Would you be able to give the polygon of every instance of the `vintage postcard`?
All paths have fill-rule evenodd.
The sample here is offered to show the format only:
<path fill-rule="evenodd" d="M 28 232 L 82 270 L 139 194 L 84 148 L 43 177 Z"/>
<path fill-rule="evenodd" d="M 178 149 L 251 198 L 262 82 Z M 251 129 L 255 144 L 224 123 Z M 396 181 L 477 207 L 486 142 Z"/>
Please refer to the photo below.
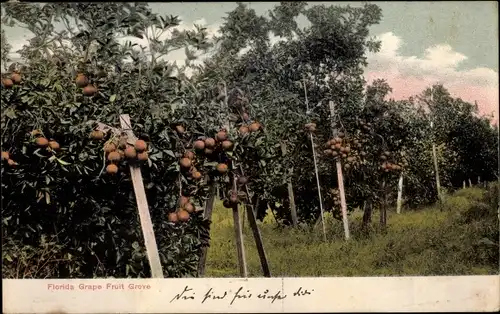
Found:
<path fill-rule="evenodd" d="M 9 1 L 1 3 L 1 104 L 2 271 L 3 313 L 232 313 L 437 311 L 496 311 L 500 310 L 499 243 L 500 202 L 499 149 L 498 3 L 493 1 L 327 2 L 184 2 L 44 3 Z"/>

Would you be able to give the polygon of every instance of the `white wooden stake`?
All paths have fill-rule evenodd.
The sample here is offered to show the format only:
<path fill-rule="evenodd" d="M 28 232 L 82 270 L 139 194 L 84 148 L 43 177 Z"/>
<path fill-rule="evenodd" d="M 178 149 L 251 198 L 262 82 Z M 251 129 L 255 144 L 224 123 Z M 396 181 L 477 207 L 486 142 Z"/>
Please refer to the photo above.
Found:
<path fill-rule="evenodd" d="M 326 228 L 324 218 L 324 212 L 322 200 L 321 189 L 319 178 L 319 175 L 317 165 L 315 150 L 314 146 L 314 142 L 312 133 L 310 133 L 310 137 L 312 149 L 314 165 L 315 167 L 315 171 L 317 183 L 319 200 L 320 206 L 320 211 L 322 223 L 323 235 L 324 241 L 328 240 L 327 239 L 326 234 Z"/>
<path fill-rule="evenodd" d="M 401 172 L 398 184 L 398 188 L 397 205 L 397 214 L 399 214 L 401 213 L 402 201 L 403 181 L 403 175 Z"/>
<path fill-rule="evenodd" d="M 472 187 L 471 179 L 469 177 L 468 181 L 469 183 L 469 187 Z"/>
<path fill-rule="evenodd" d="M 349 221 L 348 223 L 347 209 L 345 193 L 343 176 L 340 158 L 336 158 L 336 165 L 338 184 L 339 191 L 341 204 L 341 208 L 345 237 L 346 240 L 350 240 Z M 331 120 L 332 128 L 332 132 L 333 136 L 337 136 L 337 130 L 336 130 L 334 122 L 335 110 L 333 101 L 329 102 Z"/>
<path fill-rule="evenodd" d="M 130 171 L 134 190 L 139 214 L 140 221 L 149 262 L 151 270 L 152 278 L 163 278 L 163 272 L 152 223 L 148 206 L 147 199 L 144 187 L 142 175 L 140 168 L 130 165 Z M 128 114 L 124 114 L 120 116 L 121 129 L 127 134 L 129 143 L 134 143 L 137 139 L 133 133 L 130 118 Z"/>
<path fill-rule="evenodd" d="M 319 200 L 320 208 L 320 212 L 322 224 L 324 242 L 325 241 L 327 240 L 326 233 L 326 228 L 324 218 L 324 212 L 322 199 L 320 182 L 319 177 L 316 158 L 313 136 L 312 132 L 310 132 L 310 138 L 312 150 L 314 164 L 315 168 L 315 172 L 317 184 Z M 305 97 L 306 109 L 307 107 L 306 115 L 310 114 L 309 113 L 308 101 L 306 84 L 305 83 L 305 78 L 303 84 L 303 85 Z"/>
<path fill-rule="evenodd" d="M 434 141 L 432 143 L 432 152 L 434 165 L 436 185 L 437 192 L 439 201 L 442 201 L 441 190 L 440 179 L 438 165 L 437 157 L 436 148 Z M 431 128 L 433 128 L 433 123 L 431 120 Z"/>

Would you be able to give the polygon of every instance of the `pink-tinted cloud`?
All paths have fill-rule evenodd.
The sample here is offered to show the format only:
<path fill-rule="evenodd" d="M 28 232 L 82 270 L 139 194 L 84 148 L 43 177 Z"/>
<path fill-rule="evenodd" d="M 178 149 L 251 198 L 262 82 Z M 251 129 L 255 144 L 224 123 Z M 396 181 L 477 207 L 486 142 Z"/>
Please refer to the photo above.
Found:
<path fill-rule="evenodd" d="M 427 48 L 423 57 L 409 56 L 401 56 L 398 51 L 403 41 L 392 33 L 387 33 L 377 36 L 382 43 L 381 51 L 376 54 L 368 54 L 369 65 L 365 74 L 365 78 L 369 83 L 378 78 L 383 78 L 389 83 L 393 90 L 391 97 L 398 99 L 404 99 L 419 94 L 426 88 L 441 82 L 454 97 L 458 97 L 466 101 L 473 103 L 477 101 L 480 114 L 493 115 L 493 122 L 498 124 L 499 116 L 499 96 L 498 73 L 492 69 L 482 68 L 459 70 L 458 67 L 462 61 L 467 60 L 466 56 L 455 51 L 448 45 L 439 45 Z"/>

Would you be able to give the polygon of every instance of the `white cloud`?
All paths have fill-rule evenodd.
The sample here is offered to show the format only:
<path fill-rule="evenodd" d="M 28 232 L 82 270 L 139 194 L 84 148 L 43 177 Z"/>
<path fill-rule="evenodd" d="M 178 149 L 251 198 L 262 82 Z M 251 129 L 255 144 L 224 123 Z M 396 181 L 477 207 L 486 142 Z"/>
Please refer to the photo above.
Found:
<path fill-rule="evenodd" d="M 498 105 L 499 101 L 498 90 L 498 73 L 494 70 L 483 67 L 462 70 L 458 68 L 463 61 L 467 60 L 467 56 L 454 50 L 450 45 L 444 44 L 435 45 L 424 50 L 422 57 L 414 56 L 405 56 L 400 53 L 400 48 L 404 45 L 403 39 L 390 32 L 377 36 L 382 45 L 379 53 L 368 53 L 368 66 L 365 76 L 369 82 L 380 77 L 386 79 L 393 89 L 393 98 L 404 98 L 421 93 L 427 87 L 438 82 L 444 85 L 454 97 L 459 97 L 470 102 L 478 101 L 480 112 L 487 114 L 494 113 L 495 119 L 498 122 Z"/>

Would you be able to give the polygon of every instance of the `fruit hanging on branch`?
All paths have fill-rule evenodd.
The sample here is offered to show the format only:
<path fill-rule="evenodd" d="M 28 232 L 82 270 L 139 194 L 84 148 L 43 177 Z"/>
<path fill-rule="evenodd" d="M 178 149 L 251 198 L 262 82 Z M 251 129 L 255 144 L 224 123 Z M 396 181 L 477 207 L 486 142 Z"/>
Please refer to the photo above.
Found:
<path fill-rule="evenodd" d="M 11 79 L 7 78 L 3 78 L 5 79 L 2 79 L 2 86 L 7 89 L 11 89 L 14 85 L 14 83 Z"/>
<path fill-rule="evenodd" d="M 239 134 L 242 136 L 243 136 L 249 133 L 250 131 L 249 127 L 245 125 L 241 125 L 243 126 L 240 126 L 239 130 Z"/>
<path fill-rule="evenodd" d="M 117 165 L 112 163 L 113 164 L 109 164 L 106 168 L 106 172 L 109 174 L 116 174 L 118 171 L 118 167 Z"/>
<path fill-rule="evenodd" d="M 76 85 L 80 88 L 83 88 L 87 86 L 89 82 L 87 78 L 84 74 L 80 73 L 79 73 L 76 78 L 75 81 Z"/>
<path fill-rule="evenodd" d="M 145 151 L 142 152 L 137 154 L 137 160 L 141 162 L 147 161 L 149 158 L 148 153 Z"/>
<path fill-rule="evenodd" d="M 2 151 L 1 154 L 1 158 L 2 162 L 4 160 L 8 160 L 10 159 L 10 155 L 9 152 L 5 151 Z"/>
<path fill-rule="evenodd" d="M 113 151 L 108 154 L 108 158 L 106 159 L 112 163 L 116 163 L 120 161 L 121 160 L 121 156 L 118 152 L 114 151 Z"/>
<path fill-rule="evenodd" d="M 219 163 L 218 165 L 217 163 L 216 169 L 220 174 L 224 174 L 228 171 L 228 167 L 227 164 L 223 163 Z"/>
<path fill-rule="evenodd" d="M 104 132 L 103 132 L 99 130 L 95 130 L 91 132 L 90 137 L 95 140 L 102 140 L 104 137 Z"/>
<path fill-rule="evenodd" d="M 91 85 L 87 85 L 87 86 L 83 88 L 83 95 L 88 97 L 92 97 L 93 96 L 97 93 L 97 88 L 95 86 Z"/>
<path fill-rule="evenodd" d="M 192 165 L 192 163 L 191 159 L 184 157 L 182 158 L 181 158 L 180 162 L 180 166 L 185 169 L 190 169 Z"/>
<path fill-rule="evenodd" d="M 56 151 L 60 149 L 60 144 L 57 142 L 53 140 L 51 140 L 50 142 L 49 140 L 48 146 L 54 151 Z"/>
<path fill-rule="evenodd" d="M 193 145 L 193 146 L 196 150 L 200 150 L 200 151 L 205 149 L 205 142 L 201 140 L 196 140 Z"/>
<path fill-rule="evenodd" d="M 35 141 L 36 145 L 42 148 L 44 148 L 48 146 L 49 142 L 45 137 L 38 137 Z"/>
<path fill-rule="evenodd" d="M 136 158 L 137 154 L 137 153 L 134 147 L 130 146 L 129 146 L 125 148 L 124 152 L 124 156 L 128 159 L 132 159 Z"/>
<path fill-rule="evenodd" d="M 228 151 L 232 149 L 233 147 L 233 143 L 231 141 L 227 140 L 226 140 L 222 142 L 222 148 L 226 151 Z"/>
<path fill-rule="evenodd" d="M 211 149 L 215 147 L 216 143 L 215 139 L 211 138 L 206 138 L 204 142 L 205 143 L 205 147 Z"/>
<path fill-rule="evenodd" d="M 227 137 L 227 132 L 224 130 L 219 131 L 216 135 L 216 137 L 215 137 L 218 142 L 222 142 L 226 140 L 227 140 L 228 136 Z"/>
<path fill-rule="evenodd" d="M 140 153 L 146 151 L 147 149 L 147 144 L 144 140 L 140 140 L 140 139 L 136 141 L 134 145 L 135 150 Z"/>
<path fill-rule="evenodd" d="M 256 132 L 260 130 L 261 128 L 261 124 L 258 122 L 252 122 L 254 123 L 250 124 L 249 129 L 250 132 Z"/>

